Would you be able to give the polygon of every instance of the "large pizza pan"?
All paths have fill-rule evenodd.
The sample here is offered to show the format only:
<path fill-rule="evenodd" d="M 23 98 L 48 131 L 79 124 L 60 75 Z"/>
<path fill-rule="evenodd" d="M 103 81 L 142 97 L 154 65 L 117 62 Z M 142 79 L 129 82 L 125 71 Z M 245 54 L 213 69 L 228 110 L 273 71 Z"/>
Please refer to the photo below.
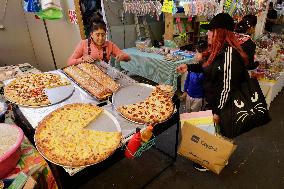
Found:
<path fill-rule="evenodd" d="M 142 124 L 144 125 L 148 123 L 143 123 L 132 120 L 126 117 L 118 111 L 118 107 L 125 105 L 137 103 L 143 101 L 150 96 L 155 87 L 151 85 L 142 83 L 135 83 L 122 88 L 121 88 L 113 94 L 112 99 L 112 103 L 117 112 L 119 112 L 121 116 L 127 120 L 137 124 Z M 161 122 L 160 123 L 167 121 L 169 118 L 168 119 Z"/>
<path fill-rule="evenodd" d="M 86 127 L 86 129 L 97 130 L 97 131 L 116 132 L 121 132 L 121 128 L 119 123 L 115 117 L 109 112 L 106 110 L 104 110 L 99 116 Z M 108 157 L 97 162 L 92 164 L 88 164 L 83 166 L 73 167 L 68 166 L 58 163 L 57 163 L 46 157 L 44 153 L 37 147 L 36 138 L 37 137 L 35 137 L 34 138 L 35 145 L 40 154 L 47 160 L 54 164 L 61 166 L 65 168 L 83 168 L 100 163 L 101 162 L 108 158 Z M 35 134 L 35 135 L 36 136 L 37 129 L 36 127 Z M 113 152 L 114 153 L 115 149 Z"/>
<path fill-rule="evenodd" d="M 32 105 L 22 104 L 11 99 L 4 92 L 4 97 L 9 101 L 20 106 L 27 107 L 37 108 L 41 107 L 45 107 L 57 104 L 71 97 L 75 90 L 74 86 L 71 83 L 70 85 L 62 86 L 49 89 L 44 89 L 44 90 L 47 95 L 50 102 L 49 104 L 39 105 Z"/>

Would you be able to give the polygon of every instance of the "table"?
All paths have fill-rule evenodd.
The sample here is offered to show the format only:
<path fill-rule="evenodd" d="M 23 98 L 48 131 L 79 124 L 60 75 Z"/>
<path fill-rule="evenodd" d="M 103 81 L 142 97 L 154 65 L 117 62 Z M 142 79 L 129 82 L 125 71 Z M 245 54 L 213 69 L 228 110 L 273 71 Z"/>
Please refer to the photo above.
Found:
<path fill-rule="evenodd" d="M 44 159 L 30 142 L 25 136 L 21 145 L 22 154 L 20 159 L 17 165 L 13 171 L 3 179 L 4 183 L 11 183 L 16 177 L 20 172 L 24 172 L 25 174 L 30 175 L 37 181 L 37 188 L 40 188 L 57 189 L 58 187 L 55 181 L 55 179 L 47 163 Z"/>
<path fill-rule="evenodd" d="M 75 91 L 71 97 L 64 102 L 49 107 L 33 109 L 35 108 L 18 107 L 14 106 L 14 111 L 16 122 L 23 130 L 32 142 L 33 141 L 34 133 L 38 122 L 46 115 L 56 107 L 60 107 L 67 103 L 80 102 L 92 101 L 92 103 L 96 104 L 102 107 L 107 110 L 116 117 L 121 126 L 122 130 L 123 137 L 126 138 L 135 132 L 136 127 L 144 128 L 146 125 L 139 125 L 128 121 L 123 118 L 112 108 L 111 104 L 106 102 L 100 103 L 94 99 L 90 96 L 78 86 L 74 82 L 73 84 L 75 87 Z M 104 170 L 110 167 L 116 163 L 124 158 L 124 150 L 118 149 L 115 153 L 106 160 L 98 164 L 84 168 L 83 170 L 68 170 L 65 168 L 56 165 L 50 162 L 48 162 L 53 174 L 54 174 L 59 188 L 76 188 L 94 177 Z M 171 118 L 165 122 L 155 126 L 153 133 L 157 137 L 169 128 L 176 127 L 176 132 L 174 141 L 169 141 L 167 137 L 165 142 L 168 142 L 173 148 L 173 154 L 166 153 L 167 149 L 165 151 L 157 145 L 155 148 L 168 156 L 173 161 L 168 165 L 151 179 L 151 180 L 142 185 L 146 185 L 159 175 L 164 170 L 172 165 L 176 159 L 177 155 L 178 134 L 179 130 L 179 101 L 176 94 L 174 100 L 177 110 Z M 57 70 L 56 72 L 60 74 Z M 78 98 L 83 96 L 83 98 Z"/>
<path fill-rule="evenodd" d="M 164 57 L 161 55 L 152 53 L 148 53 L 140 51 L 136 48 L 129 48 L 122 50 L 126 53 L 130 55 L 131 59 L 131 61 L 127 62 L 120 62 L 120 66 L 125 70 L 129 71 L 130 73 L 138 75 L 148 79 L 157 83 L 169 84 L 173 86 L 174 86 L 175 91 L 177 88 L 177 78 L 181 75 L 176 72 L 176 67 L 182 64 L 189 64 L 194 60 L 192 59 L 186 59 L 174 62 L 164 60 Z"/>
<path fill-rule="evenodd" d="M 263 81 L 259 81 L 260 86 L 264 95 L 266 99 L 266 102 L 269 109 L 271 103 L 274 99 L 281 91 L 284 86 L 284 72 L 281 72 L 280 76 L 277 81 L 273 82 Z"/>
<path fill-rule="evenodd" d="M 25 74 L 34 73 L 40 73 L 40 71 L 32 66 L 28 63 L 23 63 L 25 64 L 22 64 L 11 66 L 0 67 L 0 81 L 2 81 L 14 78 Z"/>

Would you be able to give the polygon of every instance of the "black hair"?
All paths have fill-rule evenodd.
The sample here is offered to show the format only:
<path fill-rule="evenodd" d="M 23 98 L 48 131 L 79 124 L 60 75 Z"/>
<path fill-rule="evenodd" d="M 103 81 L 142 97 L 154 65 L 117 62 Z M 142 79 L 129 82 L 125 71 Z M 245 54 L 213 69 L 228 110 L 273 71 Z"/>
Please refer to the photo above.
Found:
<path fill-rule="evenodd" d="M 104 31 L 108 30 L 106 29 L 106 25 L 104 21 L 103 20 L 103 16 L 98 12 L 97 12 L 91 17 L 90 22 L 91 24 L 92 22 L 91 32 L 95 31 L 99 29 L 103 29 Z"/>
<path fill-rule="evenodd" d="M 205 52 L 206 49 L 207 51 L 208 46 L 208 42 L 204 40 L 199 40 L 197 44 L 196 49 L 199 53 Z"/>
<path fill-rule="evenodd" d="M 236 25 L 235 31 L 238 33 L 246 33 L 249 28 L 251 27 L 255 27 L 257 23 L 257 17 L 254 15 L 247 15 L 245 16 L 244 16 L 240 22 Z"/>
<path fill-rule="evenodd" d="M 269 5 L 269 7 L 273 7 L 274 6 L 273 2 L 270 2 Z"/>

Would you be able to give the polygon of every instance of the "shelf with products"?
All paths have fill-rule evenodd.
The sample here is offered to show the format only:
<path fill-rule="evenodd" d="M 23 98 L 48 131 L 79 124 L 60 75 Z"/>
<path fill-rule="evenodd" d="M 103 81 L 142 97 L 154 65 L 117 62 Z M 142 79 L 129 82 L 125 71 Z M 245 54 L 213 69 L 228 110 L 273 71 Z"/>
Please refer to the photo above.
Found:
<path fill-rule="evenodd" d="M 173 15 L 169 13 L 165 13 L 165 32 L 164 39 L 166 40 L 170 40 L 176 42 L 178 47 L 185 46 L 191 44 L 193 44 L 194 47 L 200 39 L 204 39 L 207 35 L 201 35 L 200 32 L 200 23 L 204 22 L 207 20 L 205 18 L 201 17 L 194 17 L 190 18 L 183 13 L 178 13 L 174 15 Z M 190 41 L 190 43 L 188 42 L 186 41 Z"/>

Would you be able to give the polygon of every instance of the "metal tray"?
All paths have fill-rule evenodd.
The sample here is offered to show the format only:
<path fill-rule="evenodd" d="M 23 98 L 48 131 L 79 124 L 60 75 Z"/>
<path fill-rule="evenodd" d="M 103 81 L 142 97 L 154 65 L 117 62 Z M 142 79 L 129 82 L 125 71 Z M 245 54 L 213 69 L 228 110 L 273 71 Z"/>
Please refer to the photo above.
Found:
<path fill-rule="evenodd" d="M 63 69 L 65 68 L 63 68 L 58 70 L 62 73 L 69 79 L 73 82 L 80 88 L 84 91 L 89 95 L 95 99 L 96 100 L 100 102 L 106 102 L 109 98 L 110 97 L 112 96 L 110 95 L 109 95 L 102 99 L 97 98 L 97 97 L 92 94 L 78 83 L 78 82 L 66 73 L 65 73 Z"/>
<path fill-rule="evenodd" d="M 122 88 L 121 88 L 113 94 L 112 99 L 112 104 L 116 111 L 125 119 L 134 123 L 144 125 L 149 123 L 142 123 L 134 121 L 126 117 L 118 111 L 118 107 L 125 105 L 137 103 L 143 101 L 150 96 L 155 87 L 151 85 L 142 83 L 135 83 Z M 160 123 L 164 122 L 170 119 L 171 117 L 168 118 L 168 119 L 161 122 L 158 123 Z"/>
<path fill-rule="evenodd" d="M 119 123 L 115 117 L 109 112 L 106 110 L 104 110 L 97 118 L 88 125 L 85 129 L 89 129 L 93 130 L 111 132 L 121 132 L 121 128 Z M 35 145 L 39 153 L 47 160 L 56 165 L 61 166 L 65 168 L 84 168 L 93 165 L 97 164 L 105 160 L 105 159 L 102 160 L 93 164 L 83 165 L 85 166 L 74 167 L 66 166 L 55 162 L 46 157 L 40 150 L 41 149 L 37 147 L 36 143 L 36 139 L 34 136 L 34 139 Z M 37 128 L 36 127 L 35 133 L 37 132 Z M 112 154 L 109 154 L 110 157 Z M 113 153 L 116 151 L 114 149 L 114 151 Z M 106 160 L 108 158 L 107 156 Z"/>

